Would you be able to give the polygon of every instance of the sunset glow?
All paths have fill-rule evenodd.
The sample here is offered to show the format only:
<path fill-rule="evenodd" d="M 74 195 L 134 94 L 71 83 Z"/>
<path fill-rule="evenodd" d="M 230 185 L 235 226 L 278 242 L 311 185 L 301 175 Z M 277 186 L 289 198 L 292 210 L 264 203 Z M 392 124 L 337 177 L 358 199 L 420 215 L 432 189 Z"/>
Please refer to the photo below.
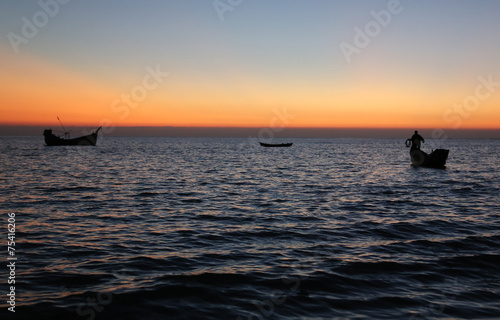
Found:
<path fill-rule="evenodd" d="M 0 4 L 2 12 L 10 12 L 9 17 L 0 22 L 3 35 L 0 45 L 1 73 L 0 100 L 1 125 L 58 125 L 57 115 L 67 124 L 93 127 L 109 124 L 116 126 L 287 127 L 335 128 L 405 128 L 500 129 L 500 47 L 495 30 L 500 30 L 498 1 L 466 2 L 400 2 L 386 27 L 379 21 L 379 30 L 374 28 L 368 45 L 346 59 L 341 44 L 355 45 L 358 30 L 376 20 L 371 12 L 388 10 L 388 1 L 372 1 L 354 5 L 349 1 L 307 3 L 293 0 L 284 4 L 246 1 L 221 17 L 210 1 L 153 1 L 143 5 L 129 0 L 119 4 L 74 1 L 59 7 L 58 13 L 39 26 L 36 35 L 21 43 L 13 43 L 13 34 L 22 38 L 25 21 L 43 8 L 35 3 L 15 4 L 7 2 Z M 287 115 L 285 119 L 276 114 Z"/>

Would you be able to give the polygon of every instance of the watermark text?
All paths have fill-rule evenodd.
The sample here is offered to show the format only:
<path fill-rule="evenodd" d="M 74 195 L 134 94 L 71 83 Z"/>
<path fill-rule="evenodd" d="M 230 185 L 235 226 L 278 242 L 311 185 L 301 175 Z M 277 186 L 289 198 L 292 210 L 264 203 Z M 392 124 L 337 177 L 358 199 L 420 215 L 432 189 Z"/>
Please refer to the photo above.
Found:
<path fill-rule="evenodd" d="M 16 278 L 16 264 L 17 260 L 15 248 L 16 234 L 16 224 L 15 213 L 8 213 L 7 223 L 7 228 L 8 232 L 7 235 L 7 250 L 8 254 L 7 261 L 8 275 L 7 282 L 9 286 L 7 296 L 8 310 L 15 313 L 16 301 L 16 290 L 15 286 Z"/>
<path fill-rule="evenodd" d="M 34 13 L 31 19 L 25 16 L 20 19 L 23 23 L 19 33 L 10 32 L 7 36 L 15 53 L 19 53 L 21 44 L 26 45 L 29 41 L 38 35 L 39 31 L 47 25 L 51 19 L 55 17 L 60 11 L 61 5 L 66 5 L 72 0 L 42 0 L 38 1 L 39 8 L 41 9 Z"/>

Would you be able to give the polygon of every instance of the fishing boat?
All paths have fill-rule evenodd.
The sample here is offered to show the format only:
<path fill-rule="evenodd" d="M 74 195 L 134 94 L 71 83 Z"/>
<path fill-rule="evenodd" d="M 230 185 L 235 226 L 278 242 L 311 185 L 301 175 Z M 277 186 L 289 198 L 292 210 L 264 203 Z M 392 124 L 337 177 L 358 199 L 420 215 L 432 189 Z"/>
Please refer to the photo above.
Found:
<path fill-rule="evenodd" d="M 292 146 L 293 143 L 286 143 L 276 144 L 272 144 L 260 142 L 260 145 L 264 147 L 288 147 Z"/>
<path fill-rule="evenodd" d="M 424 167 L 437 168 L 445 168 L 445 166 L 449 152 L 449 150 L 445 149 L 438 149 L 434 150 L 429 154 L 419 149 L 416 149 L 410 152 L 411 162 L 412 160 L 412 166 L 416 167 L 420 167 L 420 166 Z"/>
<path fill-rule="evenodd" d="M 444 168 L 449 154 L 449 150 L 445 149 L 438 149 L 434 150 L 429 154 L 425 152 L 420 149 L 413 146 L 411 141 L 409 138 L 406 142 L 407 147 L 412 147 L 410 150 L 410 155 L 412 166 L 417 167 L 443 168 Z"/>
<path fill-rule="evenodd" d="M 91 134 L 75 138 L 69 138 L 69 133 L 65 131 L 64 137 L 60 137 L 53 134 L 51 129 L 45 129 L 43 134 L 45 138 L 45 142 L 47 146 L 63 146 L 84 145 L 88 145 L 95 146 L 97 141 L 98 133 L 102 127 L 100 127 Z"/>

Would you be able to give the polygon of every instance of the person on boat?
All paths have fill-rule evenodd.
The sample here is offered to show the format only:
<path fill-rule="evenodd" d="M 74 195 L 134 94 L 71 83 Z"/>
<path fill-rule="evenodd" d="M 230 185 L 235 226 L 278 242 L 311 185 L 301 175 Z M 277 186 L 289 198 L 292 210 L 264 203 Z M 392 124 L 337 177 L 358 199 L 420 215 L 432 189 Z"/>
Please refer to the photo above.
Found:
<path fill-rule="evenodd" d="M 411 151 L 415 150 L 416 149 L 420 149 L 421 143 L 421 142 L 425 143 L 425 142 L 424 138 L 420 135 L 419 136 L 418 131 L 415 131 L 415 132 L 411 138 L 410 137 L 411 143 Z"/>

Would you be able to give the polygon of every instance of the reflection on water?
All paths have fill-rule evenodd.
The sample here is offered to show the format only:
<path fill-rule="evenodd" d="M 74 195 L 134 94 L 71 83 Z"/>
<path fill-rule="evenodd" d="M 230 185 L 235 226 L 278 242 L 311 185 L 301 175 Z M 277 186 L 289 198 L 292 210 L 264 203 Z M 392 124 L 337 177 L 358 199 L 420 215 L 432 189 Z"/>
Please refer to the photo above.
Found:
<path fill-rule="evenodd" d="M 20 271 L 19 308 L 30 315 L 49 314 L 53 317 L 84 319 L 76 310 L 87 298 L 108 297 L 95 314 L 96 319 L 162 319 L 167 315 L 173 319 L 280 318 L 284 319 L 345 317 L 390 318 L 466 317 L 473 315 L 498 316 L 499 248 L 499 187 L 498 140 L 448 140 L 450 154 L 447 170 L 411 168 L 408 151 L 400 140 L 352 139 L 308 140 L 296 139 L 292 148 L 241 148 L 248 143 L 243 139 L 105 138 L 95 148 L 45 147 L 38 138 L 6 138 L 0 145 L 0 180 L 4 186 L 0 194 L 6 210 L 16 212 L 20 257 L 24 268 Z M 274 300 L 271 292 L 281 293 Z"/>

